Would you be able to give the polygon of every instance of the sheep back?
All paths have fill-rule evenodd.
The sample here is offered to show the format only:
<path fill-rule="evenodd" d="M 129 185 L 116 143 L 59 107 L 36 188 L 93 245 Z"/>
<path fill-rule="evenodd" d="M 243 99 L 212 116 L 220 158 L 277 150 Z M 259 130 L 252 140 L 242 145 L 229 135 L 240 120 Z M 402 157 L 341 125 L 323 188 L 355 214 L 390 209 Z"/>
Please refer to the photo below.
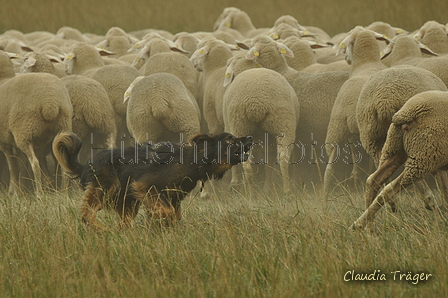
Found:
<path fill-rule="evenodd" d="M 379 148 L 384 143 L 390 123 L 392 122 L 392 117 L 403 105 L 407 100 L 416 94 L 430 90 L 448 90 L 443 82 L 435 75 L 429 71 L 420 68 L 409 66 L 398 66 L 383 70 L 375 74 L 367 81 L 362 90 L 359 97 L 356 111 L 358 125 L 360 132 L 360 138 L 363 146 L 370 155 L 377 156 Z"/>
<path fill-rule="evenodd" d="M 178 138 L 172 141 L 178 141 L 180 133 L 185 133 L 185 140 L 200 131 L 199 114 L 185 86 L 177 76 L 167 73 L 158 73 L 143 78 L 134 85 L 130 95 L 127 110 L 127 123 L 129 131 L 139 143 L 150 141 L 172 140 L 172 138 Z"/>
<path fill-rule="evenodd" d="M 60 131 L 71 130 L 72 107 L 70 101 L 68 92 L 61 80 L 57 77 L 53 75 L 44 73 L 28 73 L 12 78 L 0 86 L 0 102 L 2 107 L 0 114 L 0 131 L 1 141 L 5 143 L 14 144 L 30 142 L 35 142 L 45 144 L 51 141 L 54 136 Z"/>

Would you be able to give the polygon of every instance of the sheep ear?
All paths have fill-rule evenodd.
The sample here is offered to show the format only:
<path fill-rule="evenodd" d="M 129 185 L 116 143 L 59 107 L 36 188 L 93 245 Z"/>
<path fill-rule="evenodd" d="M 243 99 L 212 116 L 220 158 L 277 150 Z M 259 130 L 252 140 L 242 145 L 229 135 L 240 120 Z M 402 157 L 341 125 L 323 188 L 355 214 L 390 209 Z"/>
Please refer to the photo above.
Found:
<path fill-rule="evenodd" d="M 102 50 L 106 49 L 109 45 L 109 41 L 107 40 L 108 39 L 104 40 L 96 45 L 97 48 L 100 49 L 104 49 Z"/>
<path fill-rule="evenodd" d="M 167 42 L 169 46 L 171 51 L 172 51 L 188 54 L 191 53 L 185 50 L 177 44 L 171 41 L 167 40 Z"/>
<path fill-rule="evenodd" d="M 4 52 L 8 57 L 10 59 L 19 59 L 20 57 L 18 54 L 10 52 Z"/>
<path fill-rule="evenodd" d="M 33 57 L 27 57 L 24 62 L 23 65 L 24 67 L 29 68 L 35 65 L 36 61 L 37 60 Z"/>
<path fill-rule="evenodd" d="M 390 43 L 390 37 L 389 39 L 386 35 L 375 32 L 376 31 L 368 30 L 372 32 L 377 40 L 384 41 L 385 41 L 387 45 L 388 44 Z"/>
<path fill-rule="evenodd" d="M 354 42 L 354 38 L 351 33 L 348 36 L 343 39 L 339 45 L 338 49 L 336 53 L 336 57 L 337 56 L 342 53 L 345 54 L 347 49 L 347 47 L 348 45 L 353 43 Z"/>
<path fill-rule="evenodd" d="M 423 36 L 423 34 L 421 30 L 419 30 L 413 37 L 415 38 L 413 39 L 420 40 L 421 40 Z"/>
<path fill-rule="evenodd" d="M 438 56 L 438 54 L 431 50 L 428 46 L 424 44 L 419 41 L 417 41 L 420 49 L 422 53 L 429 54 L 429 55 Z"/>
<path fill-rule="evenodd" d="M 32 49 L 28 46 L 22 41 L 18 41 L 19 46 L 20 44 L 21 49 L 27 52 L 34 52 L 33 49 Z"/>
<path fill-rule="evenodd" d="M 209 50 L 210 50 L 209 46 L 205 45 L 207 46 L 205 46 L 201 48 L 196 50 L 192 55 L 190 59 L 192 60 L 201 58 L 208 54 Z"/>
<path fill-rule="evenodd" d="M 312 37 L 314 38 L 318 35 L 314 33 L 313 33 L 308 30 L 298 30 L 300 36 L 303 37 Z"/>
<path fill-rule="evenodd" d="M 52 62 L 63 63 L 63 60 L 60 58 L 56 56 L 48 55 L 45 56 Z"/>
<path fill-rule="evenodd" d="M 392 51 L 393 47 L 393 43 L 391 43 L 387 45 L 385 49 L 381 52 L 380 57 L 381 55 L 380 59 L 383 59 L 387 57 Z"/>
<path fill-rule="evenodd" d="M 258 52 L 255 46 L 253 46 L 253 47 L 249 49 L 248 53 L 246 54 L 245 58 L 249 60 L 253 60 L 254 59 L 260 55 L 259 50 Z"/>
<path fill-rule="evenodd" d="M 64 64 L 68 65 L 67 66 L 67 70 L 66 71 L 68 75 L 73 74 L 74 62 L 75 62 L 76 54 L 72 52 L 70 52 L 65 56 L 64 60 Z"/>
<path fill-rule="evenodd" d="M 150 44 L 147 44 L 144 48 L 139 51 L 132 64 L 130 65 L 133 66 L 137 65 L 140 61 L 141 59 L 145 59 L 148 58 L 149 54 L 148 53 L 150 50 Z"/>
<path fill-rule="evenodd" d="M 408 34 L 409 32 L 401 28 L 397 27 L 393 27 L 393 30 L 395 30 L 395 32 L 397 35 L 402 34 Z"/>
<path fill-rule="evenodd" d="M 312 49 L 316 49 L 321 48 L 329 47 L 332 45 L 324 44 L 317 42 L 307 40 L 308 43 Z"/>
<path fill-rule="evenodd" d="M 125 92 L 124 94 L 124 98 L 123 103 L 124 103 L 130 98 L 132 91 L 134 87 L 141 79 L 145 78 L 145 76 L 138 76 L 138 77 L 134 79 L 134 80 L 129 86 Z"/>
<path fill-rule="evenodd" d="M 233 81 L 234 77 L 234 73 L 233 66 L 231 63 L 227 68 L 225 74 L 225 76 L 223 86 L 225 87 L 230 84 Z"/>
<path fill-rule="evenodd" d="M 275 32 L 268 32 L 268 33 L 267 35 L 274 40 L 278 40 L 279 39 L 279 35 Z"/>
<path fill-rule="evenodd" d="M 250 47 L 246 44 L 242 42 L 238 41 L 236 41 L 237 46 L 241 49 L 245 50 L 249 50 Z"/>
<path fill-rule="evenodd" d="M 276 42 L 276 45 L 279 52 L 284 55 L 284 56 L 293 58 L 294 56 L 294 55 L 293 51 L 288 48 L 287 46 L 282 43 L 278 42 Z"/>
<path fill-rule="evenodd" d="M 107 56 L 116 54 L 116 53 L 103 49 L 101 49 L 97 48 L 98 51 L 101 56 Z"/>

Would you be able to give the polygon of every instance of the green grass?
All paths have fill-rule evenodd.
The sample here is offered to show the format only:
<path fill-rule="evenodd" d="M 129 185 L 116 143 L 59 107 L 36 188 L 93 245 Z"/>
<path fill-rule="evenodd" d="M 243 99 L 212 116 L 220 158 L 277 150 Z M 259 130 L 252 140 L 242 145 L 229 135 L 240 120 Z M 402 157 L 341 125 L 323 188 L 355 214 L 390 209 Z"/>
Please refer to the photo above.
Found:
<path fill-rule="evenodd" d="M 83 225 L 79 217 L 80 191 L 69 194 L 49 194 L 40 200 L 30 197 L 18 198 L 2 195 L 0 213 L 0 240 L 2 244 L 0 259 L 0 292 L 3 297 L 312 297 L 444 297 L 448 292 L 448 260 L 445 253 L 448 248 L 447 217 L 442 211 L 431 212 L 424 209 L 421 202 L 410 193 L 400 197 L 400 212 L 395 214 L 382 210 L 376 220 L 377 235 L 350 231 L 348 227 L 362 211 L 362 196 L 354 191 L 326 201 L 316 194 L 297 191 L 295 197 L 287 198 L 275 195 L 269 197 L 259 194 L 253 196 L 220 194 L 215 199 L 203 200 L 194 195 L 183 202 L 183 221 L 172 228 L 160 227 L 157 221 L 148 220 L 142 211 L 133 227 L 122 231 L 117 228 L 118 218 L 112 211 L 100 211 L 99 220 L 112 229 L 100 234 Z M 387 275 L 387 281 L 354 282 L 342 280 L 348 270 L 367 273 L 379 270 Z M 433 274 L 429 280 L 414 285 L 410 282 L 394 280 L 390 272 L 395 271 L 418 273 L 424 272 Z"/>
<path fill-rule="evenodd" d="M 47 0 L 22 0 L 19 4 L 13 1 L 2 0 L 0 14 L 0 32 L 11 29 L 21 30 L 25 32 L 44 30 L 55 32 L 62 26 L 71 26 L 79 29 L 83 32 L 89 32 L 103 34 L 112 26 L 118 26 L 127 31 L 131 31 L 149 28 L 163 29 L 174 33 L 182 31 L 211 31 L 215 21 L 225 7 L 234 6 L 246 11 L 256 27 L 271 27 L 276 19 L 282 15 L 289 14 L 298 19 L 300 24 L 318 26 L 325 30 L 331 35 L 347 31 L 358 25 L 366 26 L 375 21 L 384 21 L 396 26 L 412 31 L 417 29 L 425 22 L 429 20 L 435 20 L 444 24 L 448 22 L 448 1 L 443 0 L 423 1 L 415 1 L 398 0 L 394 1 L 382 0 L 351 1 L 347 0 L 335 1 L 331 0 L 275 1 L 259 1 L 249 0 L 245 1 L 225 0 L 216 1 L 184 0 L 157 1 L 151 0 L 117 0 L 99 1 L 81 0 L 73 1 L 63 0 L 59 1 Z"/>

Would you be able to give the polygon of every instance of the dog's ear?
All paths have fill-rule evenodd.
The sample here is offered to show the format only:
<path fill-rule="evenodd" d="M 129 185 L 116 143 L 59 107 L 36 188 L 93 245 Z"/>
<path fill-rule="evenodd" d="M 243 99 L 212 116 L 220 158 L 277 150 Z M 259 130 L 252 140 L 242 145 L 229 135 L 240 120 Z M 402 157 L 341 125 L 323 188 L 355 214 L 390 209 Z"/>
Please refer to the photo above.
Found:
<path fill-rule="evenodd" d="M 198 134 L 193 137 L 192 136 L 191 142 L 197 144 L 202 142 L 202 143 L 206 141 L 214 141 L 214 139 L 211 135 L 207 134 Z"/>

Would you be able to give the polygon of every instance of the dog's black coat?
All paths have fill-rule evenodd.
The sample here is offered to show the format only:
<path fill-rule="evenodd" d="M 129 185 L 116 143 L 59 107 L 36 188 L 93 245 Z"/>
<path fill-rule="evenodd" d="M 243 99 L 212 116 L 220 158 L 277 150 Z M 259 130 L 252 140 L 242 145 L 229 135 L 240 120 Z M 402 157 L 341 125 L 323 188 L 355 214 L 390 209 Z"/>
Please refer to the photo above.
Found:
<path fill-rule="evenodd" d="M 94 155 L 91 161 L 83 165 L 76 160 L 82 143 L 76 135 L 64 133 L 57 136 L 53 144 L 53 150 L 56 157 L 63 169 L 75 178 L 79 178 L 81 184 L 85 191 L 85 199 L 82 211 L 83 219 L 96 225 L 95 213 L 103 207 L 111 206 L 119 213 L 124 223 L 135 217 L 141 204 L 144 203 L 148 210 L 156 217 L 180 218 L 180 201 L 196 187 L 198 181 L 206 181 L 210 179 L 221 179 L 226 171 L 234 165 L 246 161 L 248 157 L 248 152 L 252 144 L 252 137 L 235 138 L 232 134 L 224 133 L 215 135 L 199 134 L 193 138 L 191 144 L 166 142 L 152 145 L 148 144 L 140 146 L 121 149 L 103 150 Z"/>

